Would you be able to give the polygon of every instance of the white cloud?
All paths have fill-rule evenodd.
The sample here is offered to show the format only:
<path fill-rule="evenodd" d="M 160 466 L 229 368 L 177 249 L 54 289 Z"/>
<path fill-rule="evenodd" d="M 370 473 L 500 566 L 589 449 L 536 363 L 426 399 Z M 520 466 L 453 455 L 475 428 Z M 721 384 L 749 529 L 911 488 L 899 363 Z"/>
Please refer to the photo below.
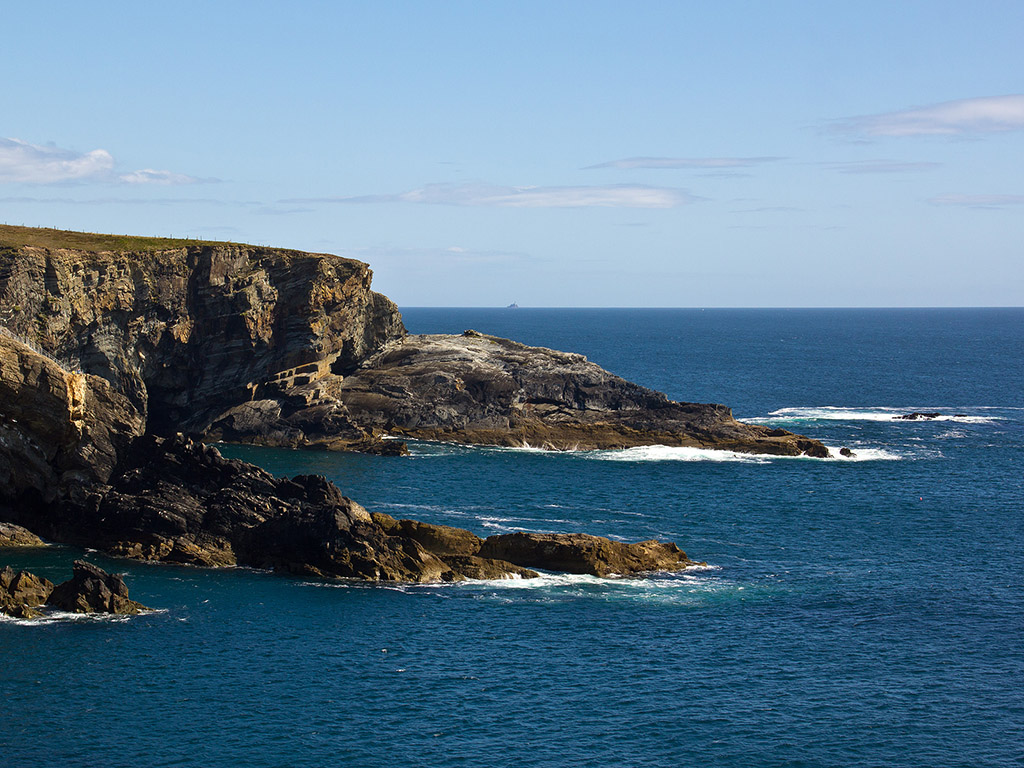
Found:
<path fill-rule="evenodd" d="M 895 137 L 933 135 L 967 135 L 1024 130 L 1024 93 L 1000 96 L 962 99 L 910 109 L 880 114 L 854 117 L 839 121 L 832 126 L 837 132 L 879 137 Z"/>
<path fill-rule="evenodd" d="M 115 166 L 113 158 L 107 151 L 99 149 L 86 153 L 78 153 L 53 146 L 39 146 L 16 139 L 0 138 L 0 182 L 13 182 L 45 184 L 79 180 L 107 176 Z"/>
<path fill-rule="evenodd" d="M 173 185 L 197 183 L 200 179 L 168 171 L 145 169 L 119 174 L 114 173 L 115 160 L 109 152 L 101 148 L 83 153 L 48 145 L 37 145 L 14 138 L 0 138 L 0 183 L 55 184 L 73 182 L 100 182 Z"/>
<path fill-rule="evenodd" d="M 119 181 L 131 184 L 144 184 L 175 185 L 196 183 L 200 180 L 193 177 L 168 171 L 149 169 L 143 169 L 120 175 L 117 177 Z"/>
<path fill-rule="evenodd" d="M 931 204 L 961 206 L 979 208 L 999 208 L 1007 206 L 1024 205 L 1024 195 L 1014 194 L 976 194 L 972 195 L 956 194 L 948 194 L 935 197 L 928 200 Z"/>
<path fill-rule="evenodd" d="M 587 167 L 589 169 L 615 168 L 620 169 L 695 169 L 700 170 L 749 167 L 763 163 L 784 159 L 780 157 L 724 157 L 702 158 L 646 157 L 634 157 L 605 162 Z"/>
<path fill-rule="evenodd" d="M 470 206 L 525 208 L 572 208 L 595 207 L 624 208 L 670 208 L 693 202 L 698 199 L 682 189 L 637 185 L 571 186 L 499 186 L 475 183 L 463 184 L 430 184 L 404 193 L 381 195 L 287 200 L 282 203 L 366 203 L 399 202 Z"/>

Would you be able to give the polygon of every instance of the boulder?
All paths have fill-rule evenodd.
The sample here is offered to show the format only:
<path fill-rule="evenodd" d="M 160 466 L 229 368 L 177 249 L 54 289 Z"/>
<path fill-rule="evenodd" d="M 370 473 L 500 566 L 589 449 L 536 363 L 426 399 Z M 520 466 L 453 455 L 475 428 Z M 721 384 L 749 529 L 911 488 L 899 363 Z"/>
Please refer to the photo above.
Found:
<path fill-rule="evenodd" d="M 25 571 L 16 572 L 9 567 L 4 567 L 0 572 L 0 612 L 18 618 L 33 618 L 41 614 L 36 608 L 44 604 L 55 587 L 52 583 Z"/>
<path fill-rule="evenodd" d="M 127 587 L 121 575 L 109 574 L 96 566 L 85 561 L 76 560 L 73 565 L 73 575 L 71 579 L 53 588 L 47 600 L 47 605 L 60 610 L 76 613 L 136 614 L 149 609 L 129 598 Z"/>

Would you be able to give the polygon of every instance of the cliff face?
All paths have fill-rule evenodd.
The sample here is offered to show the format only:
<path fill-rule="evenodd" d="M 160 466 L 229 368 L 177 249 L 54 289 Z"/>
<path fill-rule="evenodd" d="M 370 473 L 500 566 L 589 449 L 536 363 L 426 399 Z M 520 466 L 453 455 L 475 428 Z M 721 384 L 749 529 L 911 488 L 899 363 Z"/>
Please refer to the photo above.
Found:
<path fill-rule="evenodd" d="M 133 440 L 143 432 L 143 419 L 128 399 L 99 377 L 71 372 L 0 332 L 0 513 L 7 509 L 5 519 L 34 521 L 37 510 L 52 505 L 61 497 L 78 495 L 93 484 L 106 482 Z"/>
<path fill-rule="evenodd" d="M 234 244 L 128 238 L 0 227 L 0 325 L 74 369 L 101 377 L 131 402 L 143 419 L 145 431 L 162 436 L 183 432 L 213 440 L 280 446 L 400 453 L 406 448 L 399 440 L 382 440 L 386 433 L 416 438 L 499 445 L 528 444 L 560 449 L 616 448 L 656 444 L 708 447 L 758 453 L 828 455 L 822 443 L 783 431 L 738 423 L 724 405 L 679 403 L 613 375 L 577 355 L 536 348 L 472 332 L 459 336 L 407 337 L 396 306 L 370 289 L 371 272 L 366 264 L 335 256 Z"/>
<path fill-rule="evenodd" d="M 10 229 L 0 231 L 0 321 L 12 334 L 36 345 L 71 366 L 104 378 L 128 397 L 147 421 L 147 429 L 159 433 L 204 429 L 213 417 L 232 406 L 255 399 L 261 393 L 311 383 L 328 374 L 345 374 L 385 343 L 405 335 L 400 315 L 392 301 L 370 290 L 371 271 L 364 263 L 335 256 L 229 244 L 205 243 L 135 250 L 97 250 L 16 243 Z"/>

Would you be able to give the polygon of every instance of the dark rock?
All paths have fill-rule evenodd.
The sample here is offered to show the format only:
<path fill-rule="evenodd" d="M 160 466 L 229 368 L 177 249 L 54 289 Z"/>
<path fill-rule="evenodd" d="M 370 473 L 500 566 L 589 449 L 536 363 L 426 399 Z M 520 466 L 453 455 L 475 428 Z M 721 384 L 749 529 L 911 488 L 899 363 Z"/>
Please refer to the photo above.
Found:
<path fill-rule="evenodd" d="M 839 451 L 840 455 L 844 457 L 851 458 L 855 457 L 855 453 L 847 447 L 842 447 Z"/>
<path fill-rule="evenodd" d="M 129 598 L 127 586 L 120 575 L 109 574 L 96 566 L 81 560 L 76 560 L 73 565 L 73 575 L 71 579 L 53 588 L 46 602 L 50 606 L 60 610 L 77 613 L 136 614 L 149 609 Z"/>
<path fill-rule="evenodd" d="M 514 578 L 536 578 L 540 576 L 537 572 L 530 569 L 518 566 L 503 560 L 463 555 L 448 555 L 441 558 L 450 567 L 456 579 L 495 580 Z"/>
<path fill-rule="evenodd" d="M 479 556 L 505 560 L 521 566 L 597 576 L 624 575 L 658 571 L 674 571 L 698 564 L 692 561 L 674 544 L 652 540 L 629 544 L 613 541 L 605 538 L 583 534 L 552 534 L 512 533 L 488 537 L 483 543 L 479 552 Z"/>
<path fill-rule="evenodd" d="M 942 414 L 939 412 L 913 412 L 907 414 L 895 416 L 894 419 L 901 420 L 928 420 L 938 418 Z"/>
<path fill-rule="evenodd" d="M 4 522 L 0 522 L 0 548 L 27 547 L 38 547 L 47 546 L 45 542 L 33 533 L 20 526 Z"/>
<path fill-rule="evenodd" d="M 827 457 L 828 451 L 820 442 L 782 430 L 737 422 L 727 406 L 674 402 L 659 393 L 616 377 L 578 355 L 525 345 L 469 331 L 460 336 L 409 336 L 388 345 L 342 381 L 340 396 L 351 419 L 365 429 L 380 430 L 415 438 L 479 444 L 522 445 L 560 449 L 620 448 L 656 444 L 722 449 L 757 453 Z"/>
<path fill-rule="evenodd" d="M 16 572 L 9 567 L 4 567 L 0 572 L 0 612 L 18 618 L 32 618 L 41 614 L 36 608 L 44 604 L 54 588 L 53 583 L 25 571 Z"/>

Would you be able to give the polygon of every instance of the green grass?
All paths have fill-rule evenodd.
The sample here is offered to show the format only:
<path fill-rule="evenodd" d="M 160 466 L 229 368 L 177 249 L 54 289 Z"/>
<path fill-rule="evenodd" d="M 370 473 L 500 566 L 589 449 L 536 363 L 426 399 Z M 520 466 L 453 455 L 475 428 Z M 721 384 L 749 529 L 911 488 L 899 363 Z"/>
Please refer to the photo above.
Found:
<path fill-rule="evenodd" d="M 36 246 L 52 249 L 60 248 L 96 251 L 134 251 L 153 252 L 193 246 L 216 245 L 237 245 L 232 243 L 191 239 L 163 238 L 77 232 L 46 228 L 38 228 L 4 225 L 0 225 L 0 247 Z"/>

